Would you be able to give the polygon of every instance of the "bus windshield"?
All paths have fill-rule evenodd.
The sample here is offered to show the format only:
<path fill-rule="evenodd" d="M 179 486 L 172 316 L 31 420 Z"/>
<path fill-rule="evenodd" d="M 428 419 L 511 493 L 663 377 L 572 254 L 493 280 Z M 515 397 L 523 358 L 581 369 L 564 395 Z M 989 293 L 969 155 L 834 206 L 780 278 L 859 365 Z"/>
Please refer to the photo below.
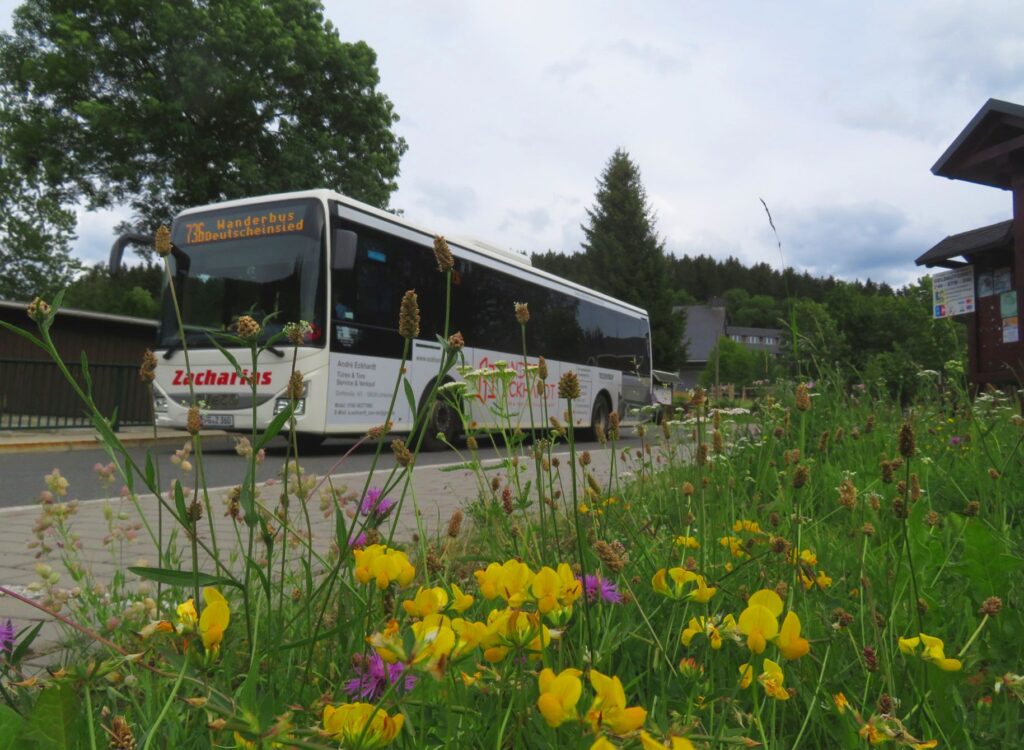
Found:
<path fill-rule="evenodd" d="M 311 198 L 218 209 L 180 217 L 173 223 L 171 269 L 189 347 L 213 346 L 207 331 L 227 331 L 240 315 L 249 315 L 260 321 L 273 314 L 266 326 L 265 336 L 273 335 L 287 323 L 305 320 L 313 325 L 312 345 L 323 344 L 324 270 L 324 217 L 321 203 Z M 181 344 L 171 294 L 164 292 L 159 341 L 162 347 L 175 347 Z"/>

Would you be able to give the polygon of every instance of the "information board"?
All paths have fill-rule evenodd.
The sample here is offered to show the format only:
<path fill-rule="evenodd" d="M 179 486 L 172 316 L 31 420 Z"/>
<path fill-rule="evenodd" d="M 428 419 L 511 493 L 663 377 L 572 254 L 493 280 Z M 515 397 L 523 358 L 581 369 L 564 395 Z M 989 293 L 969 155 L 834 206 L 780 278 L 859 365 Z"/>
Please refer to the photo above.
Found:
<path fill-rule="evenodd" d="M 975 290 L 974 269 L 972 265 L 936 274 L 932 277 L 933 289 L 933 317 L 937 319 L 972 313 L 975 312 Z"/>

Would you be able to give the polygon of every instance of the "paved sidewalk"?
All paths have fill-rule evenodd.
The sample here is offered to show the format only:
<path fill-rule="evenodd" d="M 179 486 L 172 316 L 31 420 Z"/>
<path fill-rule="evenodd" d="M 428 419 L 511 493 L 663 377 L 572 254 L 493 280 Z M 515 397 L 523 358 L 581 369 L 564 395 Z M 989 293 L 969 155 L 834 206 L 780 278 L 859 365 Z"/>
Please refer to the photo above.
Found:
<path fill-rule="evenodd" d="M 94 449 L 100 445 L 98 435 L 92 427 L 56 428 L 50 429 L 0 430 L 0 453 L 62 451 L 88 449 Z M 125 446 L 140 446 L 174 444 L 180 444 L 188 438 L 184 431 L 165 428 L 159 429 L 155 438 L 152 426 L 127 426 L 121 428 L 117 434 Z M 203 430 L 204 439 L 227 437 L 228 433 L 216 430 Z"/>
<path fill-rule="evenodd" d="M 82 501 L 69 523 L 81 542 L 80 558 L 97 582 L 103 585 L 130 565 L 157 565 L 157 550 L 131 501 L 120 499 Z M 416 507 L 427 534 L 443 529 L 454 511 L 480 495 L 476 474 L 457 465 L 418 467 L 413 474 L 412 488 L 398 517 L 396 538 L 407 542 L 417 530 Z M 0 509 L 0 583 L 24 593 L 27 585 L 38 580 L 36 550 L 27 547 L 34 539 L 40 512 L 39 507 Z M 19 628 L 32 621 L 46 621 L 37 643 L 35 665 L 40 667 L 57 661 L 63 626 L 53 623 L 44 613 L 5 595 L 0 598 L 0 621 L 10 617 Z M 236 529 L 245 540 L 248 528 L 225 515 L 227 488 L 211 489 L 210 501 L 214 517 L 213 527 L 222 560 L 239 550 Z M 334 518 L 323 515 L 317 498 L 308 503 L 313 529 L 313 549 L 326 554 L 334 534 Z M 367 471 L 330 476 L 329 482 L 336 490 L 358 493 L 367 479 Z M 603 484 L 608 480 L 609 458 L 607 451 L 596 452 L 589 469 Z M 157 526 L 157 500 L 150 494 L 139 499 L 139 506 L 154 533 Z M 69 588 L 74 585 L 68 572 L 60 565 L 59 549 L 54 549 L 46 560 L 62 578 L 57 585 Z M 267 483 L 258 488 L 264 504 L 274 506 L 281 483 Z M 376 471 L 370 486 L 381 486 L 388 476 L 393 459 L 387 454 L 381 462 L 387 468 Z M 568 452 L 559 454 L 559 473 L 567 492 L 570 481 Z M 209 544 L 212 540 L 208 517 L 200 521 L 200 537 Z M 533 476 L 533 461 L 520 461 L 523 483 Z M 129 529 L 134 540 L 110 539 L 112 530 L 118 535 L 117 527 Z M 199 566 L 204 572 L 215 573 L 212 562 L 204 555 Z M 299 507 L 291 510 L 300 530 L 306 528 Z M 504 480 L 507 472 L 502 468 L 486 473 Z M 177 540 L 178 549 L 187 549 L 187 540 L 179 532 Z M 165 532 L 175 524 L 168 513 L 164 512 Z M 298 557 L 304 548 L 296 546 L 288 555 Z M 399 490 L 388 494 L 397 501 Z"/>

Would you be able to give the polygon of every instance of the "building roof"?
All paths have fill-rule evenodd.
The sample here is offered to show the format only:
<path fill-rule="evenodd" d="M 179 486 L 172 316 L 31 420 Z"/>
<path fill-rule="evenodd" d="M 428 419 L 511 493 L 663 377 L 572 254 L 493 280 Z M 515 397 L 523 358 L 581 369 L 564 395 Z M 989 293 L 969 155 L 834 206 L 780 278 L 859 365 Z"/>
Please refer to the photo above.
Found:
<path fill-rule="evenodd" d="M 1013 242 L 1013 220 L 1009 220 L 974 229 L 947 237 L 916 259 L 916 265 L 952 267 L 956 267 L 964 264 L 950 260 L 965 255 L 975 255 L 1011 246 Z"/>
<path fill-rule="evenodd" d="M 1015 170 L 1010 157 L 1020 153 L 1024 147 L 1024 106 L 990 98 L 942 155 L 932 168 L 933 174 L 953 179 L 963 180 L 1003 189 L 1010 189 L 1013 174 L 1020 171 L 1019 163 Z"/>
<path fill-rule="evenodd" d="M 739 326 L 730 326 L 726 327 L 726 334 L 731 335 L 758 336 L 768 336 L 781 337 L 783 333 L 782 329 L 772 328 L 751 327 Z"/>
<path fill-rule="evenodd" d="M 104 322 L 144 326 L 156 328 L 158 324 L 158 320 L 142 318 L 62 307 L 58 312 L 58 316 L 67 316 Z M 0 299 L 0 308 L 4 309 L 25 311 L 29 303 Z M 28 320 L 26 313 L 26 321 Z"/>
<path fill-rule="evenodd" d="M 686 329 L 684 335 L 684 340 L 687 346 L 687 363 L 707 362 L 710 354 L 720 337 L 724 335 L 726 328 L 725 323 L 726 315 L 724 307 L 703 305 L 691 305 L 686 307 Z"/>

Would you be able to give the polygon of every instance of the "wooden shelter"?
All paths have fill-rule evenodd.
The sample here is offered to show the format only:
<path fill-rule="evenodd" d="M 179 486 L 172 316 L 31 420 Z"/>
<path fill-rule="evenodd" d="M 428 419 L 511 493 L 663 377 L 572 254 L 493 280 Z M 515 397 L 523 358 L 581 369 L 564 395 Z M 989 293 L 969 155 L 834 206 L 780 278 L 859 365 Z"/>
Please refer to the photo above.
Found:
<path fill-rule="evenodd" d="M 1024 106 L 990 98 L 931 169 L 935 175 L 1008 190 L 1012 193 L 1012 219 L 947 237 L 917 259 L 917 265 L 955 269 L 973 265 L 975 284 L 975 312 L 966 315 L 970 380 L 976 384 L 1024 384 L 1024 345 L 1021 341 L 1020 319 L 1024 300 Z"/>

